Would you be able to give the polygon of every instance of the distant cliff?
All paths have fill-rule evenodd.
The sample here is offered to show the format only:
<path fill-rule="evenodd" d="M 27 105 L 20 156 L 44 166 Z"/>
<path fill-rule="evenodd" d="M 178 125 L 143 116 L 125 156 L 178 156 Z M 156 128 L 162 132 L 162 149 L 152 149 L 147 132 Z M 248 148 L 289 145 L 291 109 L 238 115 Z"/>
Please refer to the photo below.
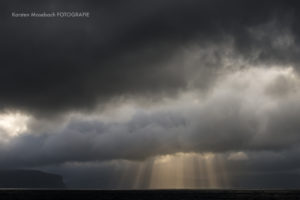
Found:
<path fill-rule="evenodd" d="M 35 170 L 0 170 L 0 188 L 65 188 L 65 184 L 64 184 L 62 176 L 54 174 L 47 173 Z"/>

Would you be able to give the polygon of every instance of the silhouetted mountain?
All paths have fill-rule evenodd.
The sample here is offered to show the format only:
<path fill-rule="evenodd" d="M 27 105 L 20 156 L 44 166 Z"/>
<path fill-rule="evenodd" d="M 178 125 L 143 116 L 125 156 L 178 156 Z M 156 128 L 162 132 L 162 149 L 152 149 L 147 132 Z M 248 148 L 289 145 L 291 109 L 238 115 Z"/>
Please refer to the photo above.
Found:
<path fill-rule="evenodd" d="M 65 185 L 63 181 L 63 177 L 59 175 L 47 173 L 35 170 L 0 170 L 0 188 L 65 188 Z"/>

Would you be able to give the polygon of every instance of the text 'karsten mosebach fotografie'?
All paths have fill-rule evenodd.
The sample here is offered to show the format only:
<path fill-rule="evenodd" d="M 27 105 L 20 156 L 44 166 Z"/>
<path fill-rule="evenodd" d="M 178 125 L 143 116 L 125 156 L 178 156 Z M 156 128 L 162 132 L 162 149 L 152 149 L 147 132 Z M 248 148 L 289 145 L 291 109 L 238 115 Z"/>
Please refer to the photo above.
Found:
<path fill-rule="evenodd" d="M 43 17 L 48 18 L 55 18 L 53 17 L 61 18 L 89 18 L 90 16 L 90 12 L 69 12 L 60 11 L 56 12 L 12 12 L 11 15 L 12 17 L 21 18 L 35 17 L 39 18 Z"/>

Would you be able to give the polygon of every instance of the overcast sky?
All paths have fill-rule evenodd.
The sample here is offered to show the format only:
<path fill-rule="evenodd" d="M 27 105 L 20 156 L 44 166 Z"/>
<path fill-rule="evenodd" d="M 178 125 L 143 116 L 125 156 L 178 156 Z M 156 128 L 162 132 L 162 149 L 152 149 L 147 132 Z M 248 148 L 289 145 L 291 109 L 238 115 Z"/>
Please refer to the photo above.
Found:
<path fill-rule="evenodd" d="M 223 188 L 240 187 L 259 188 L 266 187 L 295 188 L 300 186 L 300 33 L 300 4 L 295 0 L 141 0 L 61 1 L 57 0 L 27 1 L 7 1 L 0 2 L 0 56 L 0 168 L 15 168 L 36 169 L 62 174 L 68 187 L 84 187 L 105 189 L 172 188 Z M 12 17 L 12 13 L 90 12 L 90 18 L 30 17 Z"/>

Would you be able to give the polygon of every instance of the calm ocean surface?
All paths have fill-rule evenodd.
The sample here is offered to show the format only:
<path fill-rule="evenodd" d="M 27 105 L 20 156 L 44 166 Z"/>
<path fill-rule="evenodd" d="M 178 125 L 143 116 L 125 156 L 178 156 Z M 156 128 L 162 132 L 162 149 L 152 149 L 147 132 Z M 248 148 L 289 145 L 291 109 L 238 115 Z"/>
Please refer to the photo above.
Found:
<path fill-rule="evenodd" d="M 45 199 L 49 200 L 60 199 L 83 199 L 87 200 L 98 199 L 105 200 L 116 199 L 133 200 L 137 199 L 142 200 L 161 200 L 165 199 L 176 200 L 191 200 L 195 199 L 212 200 L 236 199 L 257 200 L 295 200 L 300 199 L 300 190 L 71 190 L 73 189 L 65 190 L 56 190 L 46 189 L 39 190 L 21 189 L 0 189 L 0 199 L 3 200 L 17 199 L 21 200 L 26 199 L 34 200 L 37 199 L 41 200 Z"/>

